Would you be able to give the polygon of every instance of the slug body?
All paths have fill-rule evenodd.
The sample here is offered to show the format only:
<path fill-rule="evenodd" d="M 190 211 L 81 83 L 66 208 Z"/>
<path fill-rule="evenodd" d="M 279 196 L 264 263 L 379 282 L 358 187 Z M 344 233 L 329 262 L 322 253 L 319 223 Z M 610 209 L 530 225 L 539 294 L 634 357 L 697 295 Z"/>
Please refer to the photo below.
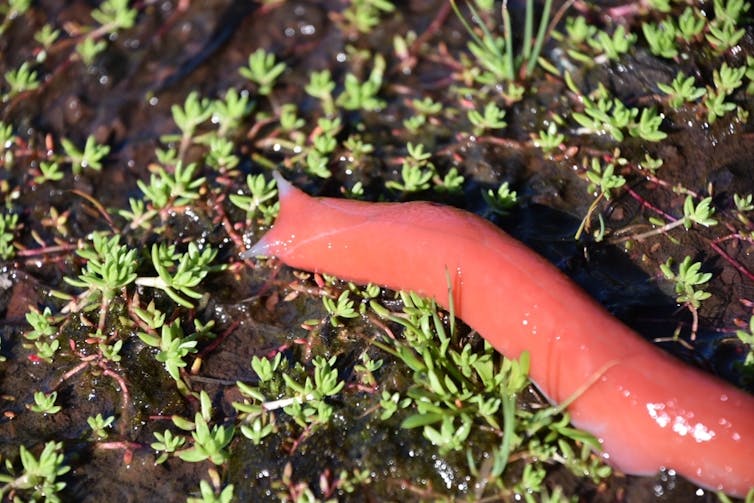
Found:
<path fill-rule="evenodd" d="M 754 484 L 754 398 L 724 382 L 688 366 L 657 349 L 604 310 L 554 266 L 487 221 L 468 212 L 426 202 L 396 203 L 370 203 L 308 196 L 277 175 L 281 209 L 274 227 L 246 255 L 277 256 L 283 263 L 296 268 L 334 275 L 358 283 L 376 283 L 392 289 L 416 291 L 448 307 L 448 273 L 450 274 L 455 313 L 507 357 L 516 358 L 527 349 L 531 355 L 530 379 L 556 404 L 577 397 L 568 407 L 574 425 L 599 437 L 607 461 L 627 474 L 649 475 L 666 466 L 703 487 L 742 497 Z"/>

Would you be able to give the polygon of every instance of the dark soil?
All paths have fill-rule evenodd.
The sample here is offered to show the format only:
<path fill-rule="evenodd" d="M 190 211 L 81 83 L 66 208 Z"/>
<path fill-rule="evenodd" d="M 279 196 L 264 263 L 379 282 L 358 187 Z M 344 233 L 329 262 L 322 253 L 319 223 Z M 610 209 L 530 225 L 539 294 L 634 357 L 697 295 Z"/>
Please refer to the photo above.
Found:
<path fill-rule="evenodd" d="M 658 344 L 689 362 L 752 392 L 754 379 L 739 367 L 748 350 L 734 336 L 752 314 L 754 287 L 750 226 L 738 223 L 731 195 L 754 193 L 754 138 L 750 121 L 730 114 L 710 125 L 699 110 L 687 106 L 664 118 L 667 140 L 651 144 L 631 137 L 618 144 L 606 136 L 581 135 L 574 123 L 563 128 L 569 150 L 546 156 L 529 141 L 553 112 L 567 116 L 574 104 L 564 81 L 538 70 L 522 100 L 510 105 L 495 91 L 488 94 L 507 109 L 507 129 L 479 137 L 458 129 L 466 112 L 450 85 L 457 85 L 460 54 L 465 53 L 468 36 L 443 0 L 408 1 L 366 35 L 345 29 L 338 15 L 348 1 L 292 1 L 262 5 L 246 0 L 200 2 L 138 2 L 137 24 L 113 38 L 90 66 L 71 56 L 78 28 L 91 25 L 91 2 L 37 2 L 0 37 L 0 75 L 35 57 L 34 33 L 48 22 L 64 33 L 38 66 L 42 87 L 0 104 L 0 120 L 13 126 L 17 161 L 13 168 L 0 170 L 0 188 L 8 211 L 18 214 L 23 227 L 15 239 L 20 253 L 2 265 L 0 303 L 3 315 L 0 375 L 0 457 L 16 461 L 20 444 L 37 453 L 45 441 L 63 441 L 67 473 L 63 501 L 184 501 L 207 476 L 208 463 L 186 463 L 174 457 L 156 467 L 153 434 L 171 426 L 171 415 L 192 418 L 199 404 L 181 394 L 149 348 L 132 333 L 123 335 L 122 361 L 109 367 L 77 367 L 97 349 L 84 343 L 92 327 L 75 316 L 61 328 L 61 352 L 50 365 L 36 360 L 22 337 L 28 305 L 60 313 L 65 304 L 53 291 L 77 292 L 62 277 L 75 277 L 84 262 L 72 252 L 91 232 L 118 229 L 128 245 L 147 251 L 156 242 L 213 244 L 229 270 L 209 275 L 200 287 L 205 295 L 197 309 L 175 315 L 187 320 L 215 321 L 218 344 L 201 343 L 201 369 L 188 379 L 212 398 L 218 422 L 233 423 L 232 401 L 240 398 L 235 382 L 258 380 L 248 364 L 253 356 L 282 352 L 289 361 L 306 360 L 310 354 L 338 354 L 343 378 L 352 372 L 363 341 L 378 329 L 367 320 L 350 321 L 343 329 L 302 330 L 305 320 L 327 319 L 313 280 L 285 268 L 244 264 L 222 218 L 229 219 L 246 246 L 262 235 L 264 224 L 243 225 L 244 215 L 223 197 L 243 190 L 247 174 L 268 171 L 253 155 L 263 155 L 309 194 L 342 196 L 341 188 L 363 183 L 367 200 L 431 199 L 482 214 L 552 261 L 613 313 L 649 339 L 682 339 Z M 337 413 L 329 425 L 306 437 L 292 422 L 279 425 L 284 433 L 256 447 L 238 434 L 227 463 L 220 471 L 223 484 L 233 483 L 237 501 L 263 501 L 294 494 L 279 485 L 287 466 L 322 499 L 321 481 L 343 470 L 370 470 L 373 482 L 333 495 L 345 501 L 473 500 L 475 492 L 464 452 L 443 456 L 416 430 L 400 430 L 400 418 L 384 422 L 365 412 L 379 402 L 377 394 L 351 392 L 337 399 Z M 178 132 L 170 110 L 192 91 L 215 99 L 231 88 L 249 90 L 256 110 L 233 137 L 241 162 L 237 176 L 230 180 L 201 165 L 208 187 L 191 211 L 162 214 L 162 224 L 148 231 L 130 229 L 115 212 L 129 208 L 129 198 L 143 198 L 137 183 L 154 173 L 162 136 Z M 311 125 L 320 113 L 316 101 L 303 90 L 312 73 L 328 67 L 338 83 L 348 71 L 366 77 L 373 65 L 351 48 L 385 54 L 388 62 L 381 97 L 387 101 L 382 111 L 343 113 L 344 136 L 355 131 L 376 148 L 369 159 L 355 167 L 333 155 L 331 180 L 308 176 L 271 145 L 276 133 L 262 121 L 290 102 Z M 601 83 L 629 106 L 646 106 L 658 97 L 657 83 L 670 83 L 678 70 L 709 78 L 714 61 L 675 62 L 654 57 L 640 45 L 621 60 L 578 69 L 573 80 L 586 95 Z M 596 485 L 554 465 L 545 484 L 581 501 L 716 501 L 716 497 L 667 472 L 648 478 L 615 475 Z M 634 164 L 621 168 L 629 183 L 599 209 L 607 229 L 605 241 L 591 239 L 598 219 L 580 241 L 573 238 L 593 199 L 587 192 L 580 158 L 590 152 L 608 159 L 616 146 L 627 159 L 640 159 L 647 153 L 665 160 L 656 178 L 645 176 Z M 385 189 L 385 181 L 399 179 L 401 160 L 408 142 L 423 143 L 441 175 L 458 166 L 466 181 L 457 195 L 432 190 L 406 195 Z M 662 213 L 681 217 L 683 198 L 671 189 L 676 185 L 713 197 L 720 225 L 632 243 L 630 249 L 616 237 L 649 230 L 648 218 Z M 61 152 L 60 139 L 68 138 L 81 147 L 89 136 L 112 147 L 100 171 L 87 170 L 54 183 L 33 184 L 31 175 L 50 149 Z M 677 305 L 671 284 L 660 276 L 658 266 L 671 256 L 678 262 L 687 254 L 715 276 L 705 289 L 713 294 L 701 307 L 698 333 L 692 335 L 690 311 Z M 289 67 L 267 100 L 238 71 L 258 47 L 273 53 Z M 412 113 L 410 99 L 426 97 L 443 104 L 445 111 L 415 135 L 401 124 Z M 481 193 L 505 181 L 519 193 L 519 205 L 505 216 L 491 212 Z M 35 391 L 57 391 L 61 413 L 43 416 L 27 410 Z M 399 362 L 372 348 L 370 354 L 387 362 L 379 378 L 405 388 L 409 378 Z M 99 413 L 118 418 L 107 441 L 93 441 L 86 419 Z M 411 31 L 422 37 L 409 60 L 398 60 L 393 51 L 393 36 Z M 128 303 L 119 296 L 108 313 L 108 327 L 129 314 Z M 48 223 L 52 208 L 67 214 L 67 236 Z M 750 32 L 740 44 L 741 52 L 725 56 L 738 63 L 753 51 Z M 588 9 L 594 23 L 611 25 L 609 10 Z M 172 301 L 159 291 L 139 293 L 165 307 Z M 744 110 L 752 110 L 751 98 L 741 92 L 734 97 Z M 288 301 L 293 281 L 309 290 Z M 543 55 L 555 60 L 559 46 L 551 40 Z M 297 450 L 285 442 L 301 436 Z M 127 382 L 127 395 L 113 373 Z M 187 154 L 201 160 L 201 148 Z"/>

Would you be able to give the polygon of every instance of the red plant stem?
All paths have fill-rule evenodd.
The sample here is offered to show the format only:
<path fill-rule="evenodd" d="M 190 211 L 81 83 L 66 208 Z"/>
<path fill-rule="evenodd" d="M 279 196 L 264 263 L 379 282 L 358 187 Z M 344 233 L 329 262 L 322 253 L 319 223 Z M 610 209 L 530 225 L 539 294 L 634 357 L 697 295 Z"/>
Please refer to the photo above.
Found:
<path fill-rule="evenodd" d="M 409 71 L 416 66 L 421 48 L 435 33 L 437 33 L 445 22 L 450 12 L 451 8 L 450 2 L 445 2 L 438 11 L 435 17 L 423 33 L 418 37 L 414 41 L 408 49 L 408 56 L 390 73 L 393 73 L 399 70 L 404 72 Z"/>
<path fill-rule="evenodd" d="M 218 337 L 209 344 L 201 351 L 197 354 L 197 359 L 203 359 L 208 354 L 214 351 L 228 336 L 232 334 L 239 325 L 240 321 L 236 320 Z"/>
<path fill-rule="evenodd" d="M 626 186 L 626 191 L 636 200 L 644 207 L 645 207 L 660 215 L 666 219 L 673 221 L 677 220 L 676 218 L 669 214 L 663 211 L 648 201 L 642 196 L 635 191 L 630 187 Z"/>
<path fill-rule="evenodd" d="M 21 250 L 16 251 L 16 256 L 23 257 L 34 257 L 40 255 L 44 255 L 57 253 L 64 252 L 74 251 L 79 248 L 79 244 L 69 244 L 67 245 L 60 245 L 29 249 Z"/>
<path fill-rule="evenodd" d="M 105 375 L 116 381 L 121 389 L 121 410 L 120 431 L 121 435 L 125 436 L 129 428 L 129 424 L 130 414 L 128 414 L 130 403 L 130 394 L 125 379 L 120 375 L 109 368 L 107 368 L 104 363 L 100 365 L 103 369 L 103 375 Z"/>
<path fill-rule="evenodd" d="M 142 444 L 134 442 L 126 441 L 114 441 L 110 442 L 98 442 L 95 444 L 95 448 L 105 450 L 134 450 L 142 448 Z"/>
<path fill-rule="evenodd" d="M 83 361 L 62 375 L 56 382 L 52 388 L 53 390 L 59 387 L 61 384 L 69 379 L 73 376 L 82 371 L 90 365 L 90 361 Z"/>
<path fill-rule="evenodd" d="M 725 260 L 730 264 L 737 270 L 746 277 L 750 280 L 754 281 L 754 274 L 745 267 L 738 261 L 732 257 L 718 245 L 718 240 L 710 240 L 709 243 L 712 248 Z"/>

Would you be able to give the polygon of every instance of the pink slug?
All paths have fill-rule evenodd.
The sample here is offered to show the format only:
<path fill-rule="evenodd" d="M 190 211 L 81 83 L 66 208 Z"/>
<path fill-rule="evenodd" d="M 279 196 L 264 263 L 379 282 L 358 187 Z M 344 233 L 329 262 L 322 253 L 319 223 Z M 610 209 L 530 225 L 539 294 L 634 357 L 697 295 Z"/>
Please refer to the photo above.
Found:
<path fill-rule="evenodd" d="M 394 203 L 370 203 L 308 196 L 276 174 L 280 197 L 280 212 L 273 228 L 245 256 L 275 256 L 291 267 L 333 275 L 359 283 L 375 283 L 392 289 L 414 291 L 430 297 L 447 307 L 447 272 L 450 271 L 455 313 L 503 354 L 514 359 L 527 349 L 531 355 L 531 380 L 556 404 L 578 395 L 568 407 L 574 425 L 599 437 L 608 462 L 627 474 L 652 475 L 662 467 L 671 468 L 700 486 L 743 497 L 754 484 L 754 397 L 665 354 L 613 317 L 550 263 L 484 219 L 465 211 L 426 202 Z"/>

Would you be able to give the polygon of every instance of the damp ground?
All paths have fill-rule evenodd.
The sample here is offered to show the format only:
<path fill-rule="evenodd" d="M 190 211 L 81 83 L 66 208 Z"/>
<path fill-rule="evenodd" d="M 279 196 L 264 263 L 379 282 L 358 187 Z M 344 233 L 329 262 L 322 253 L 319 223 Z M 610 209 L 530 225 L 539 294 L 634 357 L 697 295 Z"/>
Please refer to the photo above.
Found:
<path fill-rule="evenodd" d="M 14 467 L 3 495 L 29 498 L 35 488 L 22 487 L 19 447 L 38 455 L 45 444 L 56 441 L 68 471 L 57 476 L 62 501 L 180 501 L 199 496 L 199 481 L 208 480 L 219 489 L 233 483 L 236 501 L 335 499 L 346 501 L 511 501 L 556 493 L 581 501 L 717 501 L 717 497 L 666 471 L 654 477 L 580 476 L 556 461 L 545 463 L 544 480 L 526 480 L 526 449 L 511 461 L 498 484 L 484 479 L 499 441 L 494 430 L 477 424 L 464 449 L 439 449 L 417 428 L 401 428 L 409 410 L 381 419 L 382 391 L 404 395 L 416 382 L 404 360 L 370 343 L 382 333 L 401 335 L 398 324 L 384 322 L 365 306 L 355 317 L 341 317 L 321 300 L 350 290 L 355 300 L 368 298 L 338 281 L 293 271 L 273 261 L 242 260 L 239 256 L 274 220 L 274 199 L 245 207 L 230 195 L 249 196 L 248 176 L 269 176 L 274 168 L 312 195 L 395 201 L 430 200 L 463 208 L 490 219 L 554 263 L 619 318 L 678 357 L 752 392 L 752 373 L 743 366 L 751 349 L 736 332 L 746 333 L 754 301 L 749 211 L 733 199 L 754 193 L 754 142 L 746 84 L 725 96 L 733 108 L 713 120 L 700 100 L 672 108 L 660 88 L 682 71 L 713 92 L 720 63 L 743 68 L 753 49 L 750 25 L 733 48 L 715 53 L 701 37 L 681 46 L 691 57 L 664 58 L 651 53 L 640 27 L 668 16 L 645 6 L 571 5 L 555 29 L 566 34 L 565 17 L 583 16 L 592 26 L 613 34 L 619 25 L 638 35 L 638 43 L 616 58 L 566 39 L 547 38 L 541 56 L 551 63 L 516 81 L 524 90 L 516 97 L 506 82 L 484 82 L 484 69 L 468 50 L 469 34 L 446 1 L 414 0 L 391 11 L 376 8 L 380 2 L 298 1 L 256 3 L 238 0 L 202 2 L 140 2 L 132 26 L 105 30 L 107 37 L 87 37 L 106 22 L 93 18 L 90 2 L 40 2 L 12 17 L 8 1 L 0 46 L 0 72 L 6 74 L 27 62 L 39 79 L 38 86 L 14 93 L 6 76 L 0 120 L 13 131 L 4 145 L 0 186 L 6 216 L 15 215 L 0 276 L 0 305 L 3 315 L 0 375 L 0 456 Z M 232 405 L 256 403 L 239 389 L 238 381 L 271 394 L 249 363 L 255 355 L 273 358 L 279 353 L 301 383 L 316 356 L 336 357 L 334 368 L 345 388 L 322 401 L 330 417 L 300 424 L 291 413 L 276 412 L 274 433 L 256 442 L 239 432 L 255 413 Z M 196 297 L 138 280 L 123 284 L 106 303 L 96 286 L 76 284 L 90 257 L 75 252 L 90 249 L 96 232 L 115 237 L 136 255 L 134 276 L 154 278 L 153 247 L 176 245 L 173 267 L 191 242 L 217 253 L 195 287 Z M 601 87 L 627 107 L 662 109 L 662 141 L 591 130 L 572 118 Z M 191 445 L 197 410 L 212 427 L 236 428 L 233 440 L 220 448 L 224 460 L 192 462 L 154 446 L 156 432 L 173 431 Z M 191 99 L 225 101 L 230 88 L 247 101 L 240 116 L 219 135 L 231 145 L 229 152 L 211 143 L 223 114 L 207 114 L 190 133 L 176 124 L 176 109 Z M 695 289 L 711 293 L 697 308 L 686 303 L 658 267 L 670 258 L 674 269 L 687 255 L 713 276 Z M 199 333 L 173 378 L 166 368 L 167 348 L 148 344 L 138 333 L 162 335 L 147 314 L 159 313 L 182 326 L 181 341 Z M 322 146 L 326 101 L 307 91 L 313 75 L 328 68 L 335 84 L 333 148 Z M 269 90 L 238 71 L 259 48 L 286 65 Z M 652 231 L 683 217 L 687 195 L 696 205 L 709 196 L 717 225 L 692 224 L 657 233 Z M 408 143 L 430 153 L 431 164 L 418 161 L 419 173 L 430 173 L 416 190 L 407 190 Z M 98 169 L 63 147 L 64 139 L 83 150 L 88 139 L 110 148 Z M 505 111 L 504 127 L 480 126 L 467 116 L 470 109 L 483 111 L 489 102 Z M 53 333 L 33 340 L 29 309 L 47 317 Z M 56 413 L 32 411 L 39 392 L 56 393 Z M 367 87 L 347 100 L 348 74 L 357 82 L 380 81 L 373 97 Z M 564 136 L 550 149 L 536 145 L 550 123 Z M 381 291 L 372 298 L 399 313 L 405 304 L 391 292 Z M 479 337 L 460 325 L 454 344 L 482 347 Z M 35 36 L 46 24 L 61 32 L 46 49 Z M 115 418 L 99 438 L 87 420 L 98 415 Z M 609 164 L 625 183 L 612 188 L 598 182 Z M 76 47 L 88 39 L 104 45 L 88 61 Z M 494 195 L 505 181 L 517 197 L 509 207 Z M 534 410 L 544 403 L 531 388 L 519 400 Z M 485 19 L 492 30 L 502 24 L 499 4 Z M 511 6 L 514 26 L 523 25 L 525 6 Z M 61 176 L 44 178 L 45 163 L 58 163 Z M 428 99 L 440 108 L 424 114 L 416 101 Z M 194 169 L 183 182 L 170 177 L 192 163 Z M 292 111 L 302 123 L 283 125 L 284 110 Z M 477 474 L 469 465 L 469 452 L 479 454 Z M 364 372 L 364 356 L 383 365 Z M 200 390 L 209 398 L 213 411 L 203 409 Z M 588 54 L 590 62 L 569 55 L 578 49 Z M 514 43 L 521 46 L 524 35 L 515 29 Z M 715 19 L 711 4 L 698 7 Z"/>

